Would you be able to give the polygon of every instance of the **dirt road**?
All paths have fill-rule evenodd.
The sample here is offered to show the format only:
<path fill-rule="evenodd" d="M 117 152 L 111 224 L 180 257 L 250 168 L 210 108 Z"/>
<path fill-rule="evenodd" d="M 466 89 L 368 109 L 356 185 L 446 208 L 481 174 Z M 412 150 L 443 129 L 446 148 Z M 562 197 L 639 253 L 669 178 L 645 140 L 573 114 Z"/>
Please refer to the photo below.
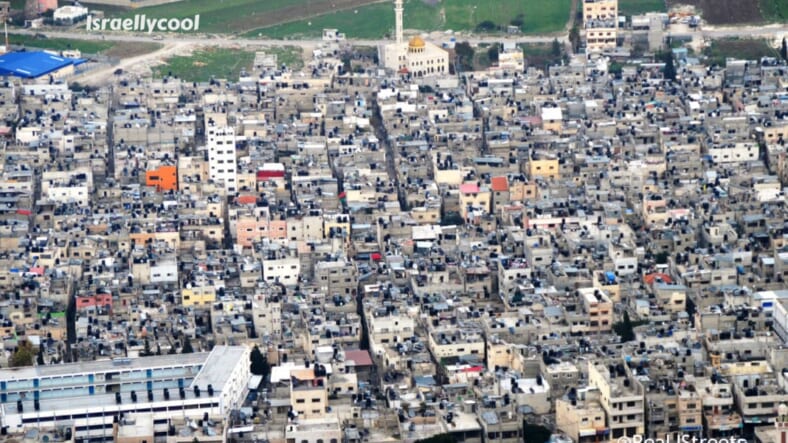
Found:
<path fill-rule="evenodd" d="M 104 67 L 99 67 L 95 69 L 87 71 L 77 76 L 73 77 L 70 81 L 77 82 L 81 84 L 97 86 L 106 83 L 114 74 L 116 70 L 121 69 L 126 72 L 141 76 L 148 74 L 151 67 L 161 64 L 163 60 L 176 55 L 186 55 L 196 48 L 194 44 L 179 42 L 175 42 L 167 44 L 159 50 L 139 56 L 122 59 L 117 65 Z"/>

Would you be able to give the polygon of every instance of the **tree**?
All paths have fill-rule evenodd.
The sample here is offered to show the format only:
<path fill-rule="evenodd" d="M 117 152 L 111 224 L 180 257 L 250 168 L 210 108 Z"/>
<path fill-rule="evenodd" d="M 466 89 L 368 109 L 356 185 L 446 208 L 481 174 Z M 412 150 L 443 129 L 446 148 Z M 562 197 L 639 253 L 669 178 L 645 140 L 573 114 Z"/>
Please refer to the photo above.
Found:
<path fill-rule="evenodd" d="M 447 433 L 443 434 L 439 434 L 428 438 L 417 440 L 416 443 L 452 443 L 456 440 L 451 434 Z"/>
<path fill-rule="evenodd" d="M 552 43 L 552 55 L 555 57 L 559 57 L 561 54 L 561 47 L 560 42 L 556 39 L 554 39 Z"/>
<path fill-rule="evenodd" d="M 270 366 L 267 361 L 266 357 L 265 357 L 257 346 L 254 346 L 250 354 L 250 372 L 254 375 L 259 375 L 265 378 L 269 374 L 270 370 Z"/>
<path fill-rule="evenodd" d="M 676 71 L 673 56 L 671 51 L 668 51 L 663 54 L 665 66 L 663 72 L 665 80 L 674 81 L 676 80 Z"/>
<path fill-rule="evenodd" d="M 442 226 L 460 225 L 460 226 L 465 224 L 465 221 L 459 213 L 454 211 L 449 211 L 443 215 L 441 219 L 440 224 Z"/>
<path fill-rule="evenodd" d="M 546 442 L 550 440 L 551 432 L 549 429 L 543 426 L 527 423 L 523 423 L 523 439 L 524 443 L 542 443 Z"/>
<path fill-rule="evenodd" d="M 13 354 L 9 363 L 11 367 L 32 366 L 35 353 L 31 342 L 25 340 L 20 342 L 19 342 L 16 350 Z"/>
<path fill-rule="evenodd" d="M 489 61 L 492 63 L 497 63 L 499 60 L 499 49 L 497 44 L 495 44 L 490 47 L 487 52 Z"/>
<path fill-rule="evenodd" d="M 572 45 L 573 52 L 578 52 L 580 45 L 580 33 L 578 25 L 574 25 L 571 29 L 568 36 L 569 40 Z"/>
<path fill-rule="evenodd" d="M 485 20 L 478 24 L 476 28 L 477 33 L 478 32 L 493 32 L 497 30 L 498 30 L 498 26 L 493 22 L 489 20 Z"/>
<path fill-rule="evenodd" d="M 614 330 L 621 338 L 622 342 L 627 342 L 635 340 L 635 335 L 633 327 L 628 311 L 625 311 L 624 314 L 623 321 L 614 325 Z"/>
<path fill-rule="evenodd" d="M 473 70 L 473 63 L 474 55 L 475 51 L 468 42 L 460 42 L 455 45 L 455 52 L 459 60 L 460 69 L 465 70 Z"/>
<path fill-rule="evenodd" d="M 188 337 L 184 337 L 184 341 L 181 353 L 184 354 L 194 353 L 194 350 L 190 341 Z"/>
<path fill-rule="evenodd" d="M 686 299 L 686 311 L 689 316 L 690 322 L 690 323 L 694 328 L 695 324 L 695 316 L 696 310 L 697 312 L 696 306 L 692 298 L 693 297 L 687 296 Z"/>
<path fill-rule="evenodd" d="M 620 77 L 623 71 L 623 65 L 620 63 L 616 62 L 612 62 L 609 64 L 608 71 L 609 73 L 616 76 L 616 77 Z"/>
<path fill-rule="evenodd" d="M 145 356 L 151 356 L 152 354 L 149 341 L 148 338 L 145 338 L 144 345 L 144 349 L 142 355 Z"/>
<path fill-rule="evenodd" d="M 351 55 L 347 53 L 344 53 L 340 59 L 342 63 L 344 73 L 350 73 L 352 68 L 351 63 Z"/>
<path fill-rule="evenodd" d="M 781 53 L 780 51 L 781 56 L 784 60 L 788 60 L 788 41 L 787 43 L 785 36 L 782 40 Z"/>
<path fill-rule="evenodd" d="M 655 260 L 657 264 L 666 264 L 668 263 L 669 253 L 664 251 L 660 251 L 662 252 L 657 253 L 655 257 Z"/>
<path fill-rule="evenodd" d="M 521 29 L 524 24 L 524 14 L 520 13 L 522 14 L 518 14 L 515 18 L 510 21 L 510 25 L 513 26 L 517 27 Z"/>

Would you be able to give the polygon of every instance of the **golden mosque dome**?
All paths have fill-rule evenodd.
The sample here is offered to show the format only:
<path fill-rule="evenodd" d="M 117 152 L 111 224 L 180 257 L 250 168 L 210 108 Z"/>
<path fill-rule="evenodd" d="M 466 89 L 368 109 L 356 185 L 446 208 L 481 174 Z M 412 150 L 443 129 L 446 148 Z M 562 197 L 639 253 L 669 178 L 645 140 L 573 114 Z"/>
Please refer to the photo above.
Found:
<path fill-rule="evenodd" d="M 425 46 L 425 41 L 421 38 L 422 37 L 416 36 L 412 38 L 411 38 L 408 45 L 410 49 L 417 49 L 424 48 Z"/>

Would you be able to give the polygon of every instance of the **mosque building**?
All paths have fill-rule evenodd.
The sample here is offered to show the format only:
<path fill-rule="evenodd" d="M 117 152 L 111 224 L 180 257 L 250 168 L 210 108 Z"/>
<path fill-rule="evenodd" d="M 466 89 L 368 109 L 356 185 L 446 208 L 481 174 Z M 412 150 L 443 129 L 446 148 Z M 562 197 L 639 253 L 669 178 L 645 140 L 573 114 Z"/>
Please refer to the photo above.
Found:
<path fill-rule="evenodd" d="M 405 43 L 403 37 L 403 0 L 395 0 L 395 42 L 387 44 L 381 47 L 382 57 L 385 67 L 401 73 L 408 73 L 416 77 L 439 75 L 446 75 L 449 71 L 449 56 L 447 51 L 438 46 L 428 42 L 417 35 Z"/>

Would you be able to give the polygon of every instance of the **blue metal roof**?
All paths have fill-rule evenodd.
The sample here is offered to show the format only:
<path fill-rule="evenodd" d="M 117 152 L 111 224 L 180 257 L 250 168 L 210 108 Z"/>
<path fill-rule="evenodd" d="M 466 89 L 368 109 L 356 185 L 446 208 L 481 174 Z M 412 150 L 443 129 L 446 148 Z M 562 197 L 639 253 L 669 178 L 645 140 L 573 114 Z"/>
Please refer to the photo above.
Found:
<path fill-rule="evenodd" d="M 36 78 L 50 73 L 71 65 L 78 65 L 83 63 L 87 60 L 81 59 L 77 59 L 65 58 L 41 51 L 27 51 L 25 52 L 13 52 L 0 55 L 0 75 L 6 76 L 11 75 L 24 78 Z"/>

